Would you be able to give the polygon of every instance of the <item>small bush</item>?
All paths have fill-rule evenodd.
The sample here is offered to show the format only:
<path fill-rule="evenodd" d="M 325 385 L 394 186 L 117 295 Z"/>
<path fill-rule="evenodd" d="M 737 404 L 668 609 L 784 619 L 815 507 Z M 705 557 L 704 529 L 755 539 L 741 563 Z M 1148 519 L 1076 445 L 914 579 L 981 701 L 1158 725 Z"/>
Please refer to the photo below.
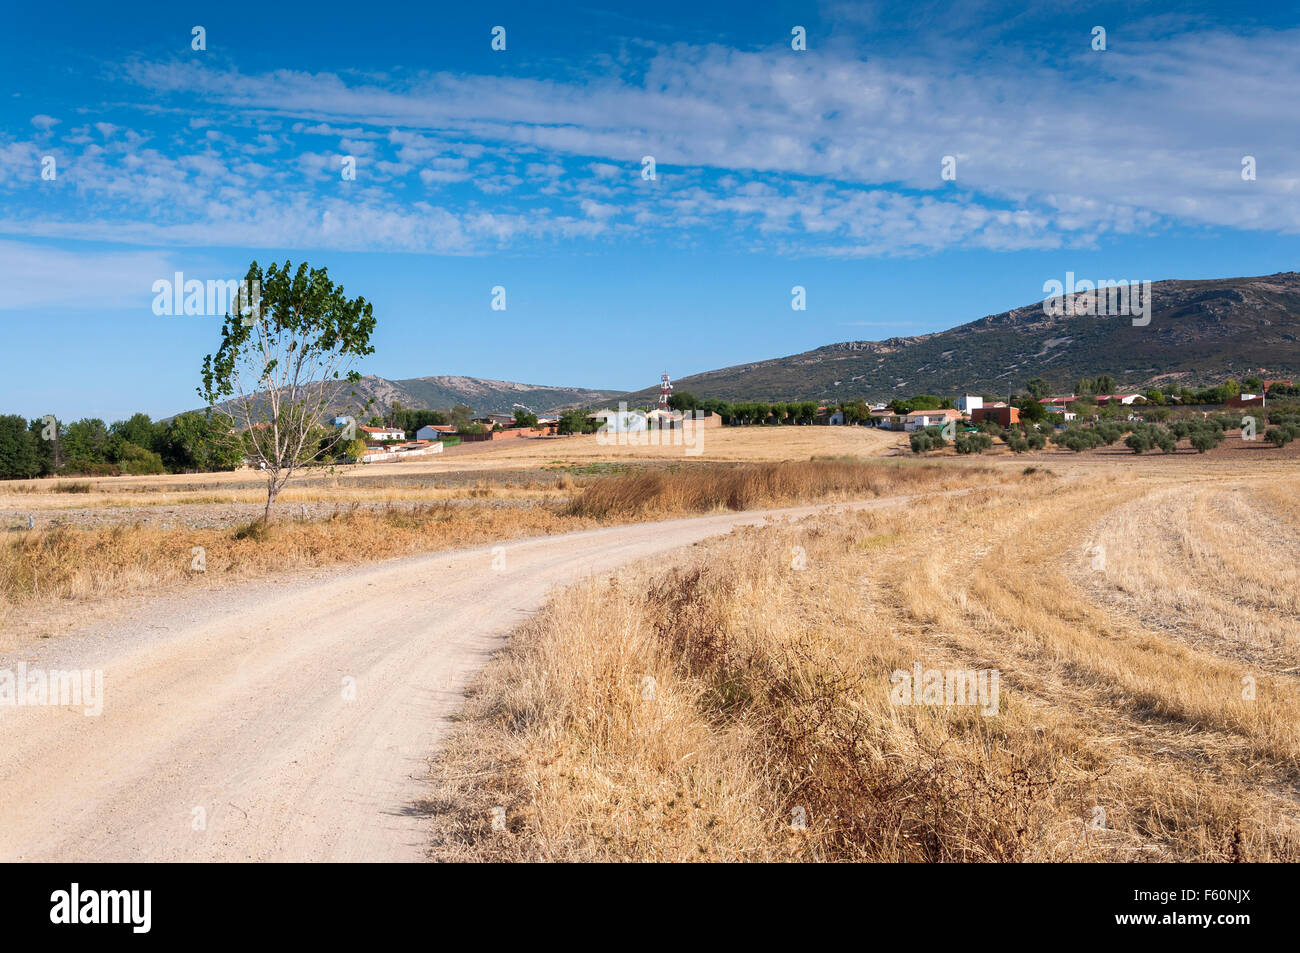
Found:
<path fill-rule="evenodd" d="M 258 519 L 239 527 L 233 535 L 235 540 L 247 540 L 259 543 L 269 541 L 271 534 L 271 527 L 267 524 Z"/>

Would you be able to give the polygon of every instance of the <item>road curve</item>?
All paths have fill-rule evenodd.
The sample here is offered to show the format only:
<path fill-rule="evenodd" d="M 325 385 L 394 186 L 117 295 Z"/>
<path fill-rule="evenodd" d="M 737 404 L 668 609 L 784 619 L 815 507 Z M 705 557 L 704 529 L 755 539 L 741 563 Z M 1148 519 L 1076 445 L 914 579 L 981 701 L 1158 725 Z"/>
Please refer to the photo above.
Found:
<path fill-rule="evenodd" d="M 129 618 L 0 657 L 0 672 L 25 662 L 28 670 L 103 670 L 103 713 L 90 718 L 78 707 L 0 705 L 0 859 L 8 861 L 414 861 L 423 859 L 427 827 L 415 805 L 424 795 L 425 766 L 470 680 L 516 624 L 540 606 L 551 588 L 773 517 L 808 515 L 822 505 L 644 523 L 505 543 L 503 547 L 441 552 L 355 568 L 296 574 L 288 579 L 189 592 L 156 600 Z M 859 508 L 905 502 L 903 497 L 833 506 Z"/>

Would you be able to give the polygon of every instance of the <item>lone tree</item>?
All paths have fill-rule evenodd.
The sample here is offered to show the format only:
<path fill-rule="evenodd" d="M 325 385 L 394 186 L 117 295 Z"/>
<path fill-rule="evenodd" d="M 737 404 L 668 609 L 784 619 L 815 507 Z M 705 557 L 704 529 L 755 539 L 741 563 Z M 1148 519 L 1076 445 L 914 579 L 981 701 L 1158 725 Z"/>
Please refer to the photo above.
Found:
<path fill-rule="evenodd" d="M 235 314 L 226 314 L 218 351 L 204 358 L 199 394 L 209 405 L 215 432 L 240 447 L 243 454 L 266 472 L 267 500 L 262 523 L 268 523 L 274 500 L 296 470 L 318 455 L 356 437 L 353 427 L 326 428 L 325 415 L 340 406 L 345 392 L 361 378 L 351 363 L 375 351 L 369 342 L 375 327 L 371 304 L 363 298 L 349 299 L 328 277 L 326 268 L 314 269 L 302 262 L 294 273 L 288 260 L 281 267 L 273 263 L 265 271 L 253 261 L 236 298 Z"/>

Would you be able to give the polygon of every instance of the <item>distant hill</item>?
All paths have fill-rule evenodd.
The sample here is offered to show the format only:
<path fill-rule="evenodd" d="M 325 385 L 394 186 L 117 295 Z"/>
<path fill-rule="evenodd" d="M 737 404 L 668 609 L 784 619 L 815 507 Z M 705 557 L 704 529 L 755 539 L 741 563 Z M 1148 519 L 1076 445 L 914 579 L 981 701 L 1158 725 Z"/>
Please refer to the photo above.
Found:
<path fill-rule="evenodd" d="M 1129 317 L 1047 316 L 1040 301 L 943 331 L 919 336 L 832 344 L 799 354 L 705 372 L 675 380 L 675 388 L 703 398 L 796 400 L 885 399 L 919 393 L 950 395 L 966 392 L 1000 394 L 1023 389 L 1028 378 L 1041 377 L 1067 393 L 1079 378 L 1108 374 L 1125 390 L 1176 385 L 1199 386 L 1267 371 L 1265 377 L 1300 377 L 1300 273 L 1290 272 L 1260 277 L 1188 281 L 1170 280 L 1153 283 L 1151 324 L 1135 328 Z M 651 387 L 623 397 L 633 406 L 653 401 L 658 389 Z"/>
<path fill-rule="evenodd" d="M 552 414 L 568 408 L 602 402 L 619 392 L 575 387 L 556 387 L 459 376 L 433 376 L 391 381 L 373 378 L 392 388 L 391 396 L 386 388 L 378 388 L 390 404 L 394 397 L 406 407 L 442 409 L 458 404 L 467 404 L 478 414 L 512 412 L 518 404 L 526 405 L 533 413 Z"/>
<path fill-rule="evenodd" d="M 357 400 L 372 400 L 371 412 L 382 417 L 396 401 L 408 409 L 448 409 L 458 403 L 472 407 L 476 416 L 492 413 L 512 413 L 520 403 L 539 415 L 554 414 L 567 408 L 602 403 L 619 392 L 572 387 L 556 387 L 468 377 L 440 376 L 393 380 L 367 374 L 355 387 L 356 398 L 348 397 L 348 404 L 329 409 L 336 412 L 355 407 Z"/>

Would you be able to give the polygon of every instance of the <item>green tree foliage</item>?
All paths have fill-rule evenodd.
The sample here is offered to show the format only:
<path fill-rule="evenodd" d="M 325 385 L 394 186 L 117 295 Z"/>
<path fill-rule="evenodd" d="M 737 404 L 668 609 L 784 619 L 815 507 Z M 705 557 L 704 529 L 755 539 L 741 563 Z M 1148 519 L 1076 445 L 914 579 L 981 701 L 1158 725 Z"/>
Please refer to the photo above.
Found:
<path fill-rule="evenodd" d="M 38 476 L 42 471 L 42 463 L 39 451 L 37 434 L 30 430 L 27 421 L 19 415 L 0 416 L 0 479 L 26 479 Z"/>
<path fill-rule="evenodd" d="M 136 413 L 126 420 L 115 422 L 109 429 L 111 435 L 139 447 L 151 450 L 156 450 L 159 433 L 161 428 L 153 423 L 148 415 L 143 413 Z"/>
<path fill-rule="evenodd" d="M 342 430 L 328 430 L 323 423 L 327 410 L 338 407 L 347 389 L 361 377 L 350 365 L 375 350 L 369 342 L 375 328 L 372 305 L 363 298 L 350 298 L 328 276 L 326 269 L 315 269 L 302 262 L 295 272 L 287 260 L 283 266 L 273 264 L 264 270 L 254 261 L 245 276 L 245 287 L 260 286 L 260 300 L 253 304 L 242 299 L 223 323 L 219 348 L 203 360 L 200 395 L 225 425 L 214 432 L 240 438 L 250 459 L 265 471 L 267 499 L 262 521 L 267 523 L 277 495 L 296 470 L 318 455 L 320 433 L 329 433 L 335 442 L 342 438 Z"/>
<path fill-rule="evenodd" d="M 1125 438 L 1125 445 L 1138 454 L 1144 453 L 1151 448 L 1151 442 L 1148 436 L 1144 433 L 1135 431 Z"/>
<path fill-rule="evenodd" d="M 44 420 L 39 418 L 29 421 L 29 430 L 35 443 L 37 455 L 40 466 L 40 475 L 44 476 L 57 473 L 62 464 L 63 458 L 57 435 L 62 431 L 62 423 L 55 420 L 48 426 Z M 46 436 L 52 432 L 54 436 Z"/>
<path fill-rule="evenodd" d="M 346 444 L 343 449 L 343 456 L 349 462 L 355 463 L 361 460 L 367 449 L 367 445 L 364 440 L 357 438 Z"/>
<path fill-rule="evenodd" d="M 447 425 L 447 415 L 441 411 L 429 409 L 413 409 L 403 408 L 395 403 L 384 420 L 384 425 L 401 430 L 409 436 L 413 435 L 426 425 Z"/>
<path fill-rule="evenodd" d="M 58 438 L 65 462 L 60 472 L 75 473 L 95 472 L 98 466 L 108 463 L 109 433 L 104 421 L 98 418 L 84 418 L 63 427 Z"/>
<path fill-rule="evenodd" d="M 462 404 L 457 404 L 451 408 L 449 420 L 451 425 L 455 426 L 458 432 L 467 432 L 466 429 L 472 421 L 473 415 L 472 407 Z"/>
<path fill-rule="evenodd" d="M 176 416 L 164 426 L 160 435 L 158 450 L 166 467 L 174 472 L 204 472 L 233 470 L 239 466 L 243 457 L 241 450 L 227 439 L 221 439 L 214 431 L 217 424 L 205 414 L 189 412 Z"/>
<path fill-rule="evenodd" d="M 157 474 L 167 472 L 159 454 L 155 452 L 123 440 L 117 449 L 115 462 L 122 473 L 127 474 Z"/>
<path fill-rule="evenodd" d="M 538 419 L 537 415 L 522 409 L 516 409 L 513 414 L 516 425 L 520 427 L 534 427 L 538 424 Z"/>
<path fill-rule="evenodd" d="M 975 433 L 973 434 L 960 434 L 955 438 L 954 445 L 956 452 L 960 454 L 981 454 L 993 446 L 993 438 L 988 433 Z"/>
<path fill-rule="evenodd" d="M 1020 414 L 1021 420 L 1030 423 L 1035 423 L 1046 420 L 1048 413 L 1047 409 L 1037 400 L 1031 397 L 1021 402 L 1020 409 Z"/>
<path fill-rule="evenodd" d="M 598 426 L 596 422 L 589 419 L 587 411 L 579 409 L 565 410 L 560 416 L 557 429 L 559 434 L 582 434 L 595 432 Z"/>
<path fill-rule="evenodd" d="M 921 453 L 933 450 L 941 449 L 948 444 L 942 434 L 941 427 L 926 427 L 914 431 L 908 439 L 913 453 Z"/>

